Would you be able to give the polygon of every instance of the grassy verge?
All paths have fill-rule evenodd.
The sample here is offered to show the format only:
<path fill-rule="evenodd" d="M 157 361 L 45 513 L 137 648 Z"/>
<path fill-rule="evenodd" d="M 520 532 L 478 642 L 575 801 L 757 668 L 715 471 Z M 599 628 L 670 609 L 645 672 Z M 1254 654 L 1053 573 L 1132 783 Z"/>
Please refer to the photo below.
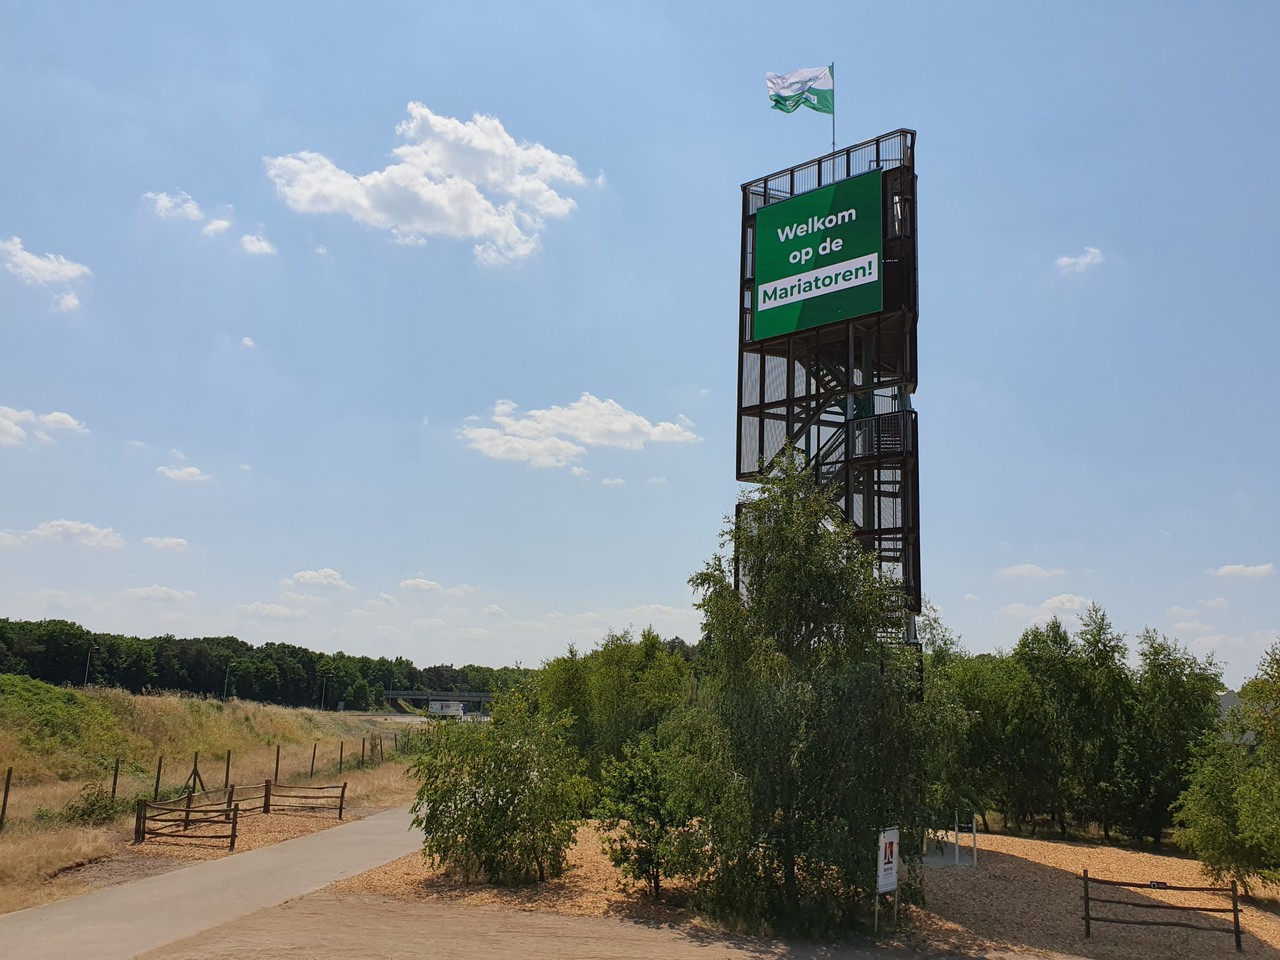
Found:
<path fill-rule="evenodd" d="M 24 677 L 0 674 L 0 779 L 8 766 L 14 766 L 14 781 L 0 844 L 0 914 L 79 892 L 79 886 L 50 880 L 69 867 L 121 851 L 130 837 L 133 801 L 153 794 L 157 756 L 165 756 L 161 780 L 161 796 L 173 796 L 190 772 L 196 750 L 204 783 L 211 788 L 224 783 L 227 751 L 231 750 L 231 782 L 246 785 L 275 778 L 279 747 L 279 783 L 348 783 L 348 805 L 354 808 L 392 805 L 409 801 L 414 790 L 403 773 L 405 760 L 392 752 L 393 735 L 405 726 L 368 718 L 236 701 L 225 703 L 172 695 L 136 696 L 117 690 L 76 690 L 55 687 Z M 109 795 L 115 758 L 122 760 L 114 803 Z M 375 745 L 381 735 L 387 762 L 379 765 Z M 361 739 L 366 741 L 366 765 L 359 767 Z M 311 777 L 313 746 L 316 772 Z"/>

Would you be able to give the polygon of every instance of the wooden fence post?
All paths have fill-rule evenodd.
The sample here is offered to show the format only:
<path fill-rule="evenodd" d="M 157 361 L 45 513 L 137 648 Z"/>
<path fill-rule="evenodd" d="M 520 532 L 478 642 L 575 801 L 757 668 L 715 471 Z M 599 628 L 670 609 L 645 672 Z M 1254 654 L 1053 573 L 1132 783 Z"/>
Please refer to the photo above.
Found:
<path fill-rule="evenodd" d="M 345 798 L 345 793 L 347 788 L 347 784 L 345 781 L 342 785 L 339 802 L 338 812 L 339 820 L 343 820 L 343 814 Z"/>
<path fill-rule="evenodd" d="M 1231 883 L 1232 909 L 1233 914 L 1234 934 L 1236 950 L 1239 954 L 1243 952 L 1239 915 L 1238 886 L 1237 881 L 1233 879 Z"/>
<path fill-rule="evenodd" d="M 235 786 L 231 784 L 227 789 L 228 791 L 226 801 L 227 812 L 226 817 L 230 819 L 234 800 Z"/>
<path fill-rule="evenodd" d="M 231 822 L 231 831 L 229 848 L 229 852 L 234 852 L 236 839 L 238 822 L 239 804 L 235 804 L 232 809 Z"/>
<path fill-rule="evenodd" d="M 1084 868 L 1083 873 L 1084 903 L 1084 912 L 1085 934 L 1086 938 L 1091 936 L 1090 900 L 1089 891 L 1089 877 L 1088 870 Z"/>
<path fill-rule="evenodd" d="M 318 746 L 318 742 L 313 742 L 313 752 L 311 760 L 309 779 L 313 779 L 314 775 L 316 756 Z"/>
<path fill-rule="evenodd" d="M 366 738 L 362 738 L 361 745 L 361 750 L 360 769 L 363 770 L 365 765 L 366 745 Z"/>
<path fill-rule="evenodd" d="M 111 794 L 112 801 L 116 800 L 118 777 L 120 766 L 120 758 L 115 758 Z"/>
<path fill-rule="evenodd" d="M 343 761 L 344 749 L 345 743 L 340 741 L 339 766 L 339 773 L 343 772 Z"/>
<path fill-rule="evenodd" d="M 3 800 L 0 800 L 0 830 L 2 832 L 7 811 L 7 804 L 9 796 L 13 770 L 11 765 L 6 774 L 3 795 Z"/>
<path fill-rule="evenodd" d="M 158 801 L 159 791 L 163 760 L 163 755 L 159 755 L 158 759 L 153 796 L 153 801 Z"/>
<path fill-rule="evenodd" d="M 270 806 L 272 781 L 268 780 L 264 782 L 263 814 L 270 814 Z"/>
<path fill-rule="evenodd" d="M 230 786 L 230 781 L 231 751 L 229 748 L 227 752 L 224 773 L 224 790 Z"/>
<path fill-rule="evenodd" d="M 398 752 L 398 733 L 393 730 L 393 752 Z"/>
<path fill-rule="evenodd" d="M 281 748 L 279 744 L 276 745 L 275 767 L 273 781 L 278 782 L 279 778 L 280 758 L 280 754 Z"/>
<path fill-rule="evenodd" d="M 146 804 L 145 799 L 138 799 L 136 806 L 134 840 L 135 844 L 142 844 L 145 840 Z"/>
<path fill-rule="evenodd" d="M 191 806 L 194 790 L 188 792 L 186 796 L 184 808 L 183 831 L 189 830 Z"/>

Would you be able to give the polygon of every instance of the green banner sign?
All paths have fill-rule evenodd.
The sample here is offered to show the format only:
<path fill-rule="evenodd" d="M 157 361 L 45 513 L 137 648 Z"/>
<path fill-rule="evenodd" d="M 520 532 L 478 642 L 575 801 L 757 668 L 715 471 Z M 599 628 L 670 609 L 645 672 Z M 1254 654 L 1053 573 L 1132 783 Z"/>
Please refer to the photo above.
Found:
<path fill-rule="evenodd" d="M 764 207 L 757 212 L 755 232 L 755 293 L 753 339 L 760 340 L 880 311 L 883 307 L 881 274 L 883 237 L 881 172 L 874 171 Z"/>

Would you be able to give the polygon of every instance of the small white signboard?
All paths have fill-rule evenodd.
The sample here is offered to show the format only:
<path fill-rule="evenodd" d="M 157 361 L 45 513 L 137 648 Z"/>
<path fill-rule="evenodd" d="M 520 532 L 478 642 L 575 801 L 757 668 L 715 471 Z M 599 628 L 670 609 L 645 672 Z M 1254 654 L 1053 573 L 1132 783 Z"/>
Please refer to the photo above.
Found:
<path fill-rule="evenodd" d="M 877 862 L 877 894 L 896 891 L 898 884 L 899 829 L 895 827 L 882 830 L 879 835 L 879 846 Z"/>

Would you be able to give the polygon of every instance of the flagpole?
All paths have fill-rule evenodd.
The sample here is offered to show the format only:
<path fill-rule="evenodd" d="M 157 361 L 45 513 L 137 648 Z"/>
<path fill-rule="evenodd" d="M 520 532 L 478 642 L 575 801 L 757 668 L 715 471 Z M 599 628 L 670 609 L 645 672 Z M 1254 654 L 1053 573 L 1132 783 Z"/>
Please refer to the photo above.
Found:
<path fill-rule="evenodd" d="M 832 154 L 836 149 L 836 127 L 835 104 L 835 90 L 834 67 L 834 62 L 831 62 L 829 67 L 832 84 Z"/>

